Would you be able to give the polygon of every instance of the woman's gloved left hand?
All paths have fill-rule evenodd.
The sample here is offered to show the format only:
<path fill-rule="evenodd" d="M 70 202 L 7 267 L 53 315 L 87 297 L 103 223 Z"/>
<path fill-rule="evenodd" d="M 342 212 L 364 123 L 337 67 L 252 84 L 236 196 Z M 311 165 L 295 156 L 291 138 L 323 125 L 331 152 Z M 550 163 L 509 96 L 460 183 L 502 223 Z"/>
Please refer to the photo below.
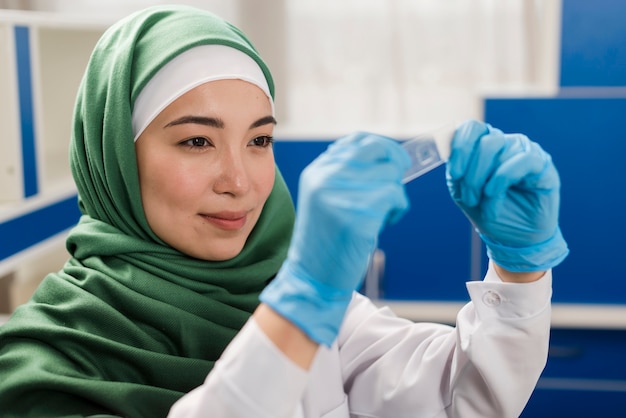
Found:
<path fill-rule="evenodd" d="M 468 121 L 458 128 L 453 139 L 451 155 L 446 167 L 446 174 L 449 191 L 453 199 L 471 221 L 487 247 L 489 257 L 498 265 L 512 272 L 544 271 L 557 265 L 568 255 L 568 249 L 558 224 L 560 196 L 560 179 L 550 156 L 539 145 L 520 134 L 507 134 L 486 124 L 476 121 Z"/>
<path fill-rule="evenodd" d="M 312 340 L 329 346 L 335 339 L 353 293 L 362 283 L 370 257 L 375 248 L 378 236 L 385 224 L 399 219 L 410 205 L 401 180 L 410 163 L 409 155 L 393 140 L 372 134 L 358 133 L 338 140 L 304 170 L 300 178 L 295 227 L 287 258 L 276 277 L 261 294 L 261 300 L 305 332 Z"/>

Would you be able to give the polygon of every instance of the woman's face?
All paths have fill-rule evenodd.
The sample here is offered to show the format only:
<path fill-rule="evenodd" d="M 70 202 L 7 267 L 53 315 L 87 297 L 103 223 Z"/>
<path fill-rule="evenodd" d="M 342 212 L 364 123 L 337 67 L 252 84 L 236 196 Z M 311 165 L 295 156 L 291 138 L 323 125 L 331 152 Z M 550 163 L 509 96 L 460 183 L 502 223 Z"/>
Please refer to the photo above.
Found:
<path fill-rule="evenodd" d="M 272 138 L 275 123 L 269 99 L 259 87 L 241 80 L 235 79 L 209 82 L 196 87 L 173 102 L 154 119 L 137 140 L 136 147 L 142 202 L 147 220 L 154 233 L 167 243 L 182 252 L 197 258 L 216 261 L 230 259 L 239 254 L 258 219 L 274 184 L 275 172 Z"/>

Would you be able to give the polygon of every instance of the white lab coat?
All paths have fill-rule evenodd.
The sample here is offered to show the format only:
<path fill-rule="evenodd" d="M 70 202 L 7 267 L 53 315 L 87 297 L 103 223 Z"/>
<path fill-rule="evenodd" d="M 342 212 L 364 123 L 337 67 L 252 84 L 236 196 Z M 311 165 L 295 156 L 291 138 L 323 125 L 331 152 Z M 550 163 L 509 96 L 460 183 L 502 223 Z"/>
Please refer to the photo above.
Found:
<path fill-rule="evenodd" d="M 287 359 L 264 334 L 252 318 L 231 343 L 203 384 L 180 399 L 171 410 L 169 418 L 211 417 L 216 418 L 278 418 L 419 417 L 506 418 L 519 416 L 532 392 L 547 359 L 550 322 L 551 270 L 539 281 L 526 284 L 502 283 L 491 265 L 483 282 L 466 283 L 471 300 L 458 314 L 456 327 L 427 323 L 416 323 L 397 317 L 387 308 L 379 309 L 368 299 L 355 293 L 336 342 L 330 348 L 320 347 L 310 370 L 306 372 Z"/>

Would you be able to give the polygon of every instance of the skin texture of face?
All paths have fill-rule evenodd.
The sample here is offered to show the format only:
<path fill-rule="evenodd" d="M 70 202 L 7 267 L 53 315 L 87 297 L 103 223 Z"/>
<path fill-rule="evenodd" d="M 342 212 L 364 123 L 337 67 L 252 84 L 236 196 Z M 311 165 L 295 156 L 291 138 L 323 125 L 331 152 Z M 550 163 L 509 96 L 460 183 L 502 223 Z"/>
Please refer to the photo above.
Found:
<path fill-rule="evenodd" d="M 272 138 L 275 122 L 269 100 L 260 88 L 243 80 L 234 79 L 208 82 L 193 89 L 174 101 L 157 116 L 137 139 L 136 150 L 142 201 L 147 220 L 154 233 L 171 246 L 186 254 L 200 259 L 218 261 L 231 259 L 239 254 L 258 219 L 274 184 L 275 172 Z"/>

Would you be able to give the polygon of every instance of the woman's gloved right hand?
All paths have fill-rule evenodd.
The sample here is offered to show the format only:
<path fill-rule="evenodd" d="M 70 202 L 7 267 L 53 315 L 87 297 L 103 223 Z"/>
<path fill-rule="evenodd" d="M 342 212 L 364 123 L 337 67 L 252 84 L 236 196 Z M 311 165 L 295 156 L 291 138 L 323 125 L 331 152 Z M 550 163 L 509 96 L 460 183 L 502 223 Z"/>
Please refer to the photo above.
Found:
<path fill-rule="evenodd" d="M 369 258 L 375 249 L 378 236 L 387 222 L 396 222 L 408 209 L 409 204 L 401 178 L 411 163 L 408 155 L 396 141 L 373 134 L 357 133 L 338 140 L 304 170 L 300 179 L 295 228 L 287 258 L 276 277 L 261 294 L 261 300 L 300 328 L 314 341 L 330 346 L 336 337 L 353 293 L 361 284 L 368 266 Z"/>

